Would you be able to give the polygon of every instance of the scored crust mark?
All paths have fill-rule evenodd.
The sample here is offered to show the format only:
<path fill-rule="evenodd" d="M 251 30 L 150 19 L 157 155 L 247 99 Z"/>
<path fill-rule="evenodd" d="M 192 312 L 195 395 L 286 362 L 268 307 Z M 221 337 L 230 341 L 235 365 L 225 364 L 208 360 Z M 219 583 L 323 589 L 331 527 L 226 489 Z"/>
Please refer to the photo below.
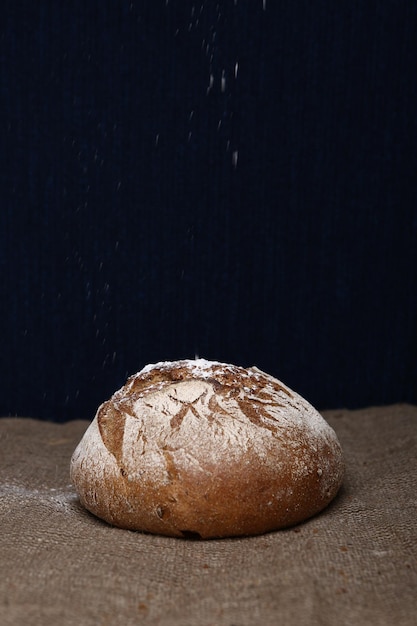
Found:
<path fill-rule="evenodd" d="M 268 429 L 275 435 L 276 433 L 276 428 L 267 421 L 273 419 L 272 415 L 267 411 L 263 403 L 256 403 L 252 398 L 250 401 L 237 399 L 237 402 L 241 410 L 249 420 L 252 423 L 257 426 Z M 271 402 L 269 406 L 281 406 L 280 404 Z"/>
<path fill-rule="evenodd" d="M 235 388 L 228 389 L 222 386 L 215 391 L 227 399 L 232 397 L 238 405 L 243 414 L 247 417 L 250 422 L 257 426 L 264 427 L 276 435 L 275 428 L 267 422 L 275 419 L 272 414 L 268 412 L 268 407 L 282 407 L 283 405 L 272 400 L 270 394 L 262 393 L 262 401 L 255 398 L 245 399 L 238 397 L 239 389 Z M 213 415 L 211 419 L 217 416 L 221 415 L 225 417 L 230 417 L 229 412 L 224 409 L 219 403 L 215 395 L 210 398 L 208 406 Z"/>
<path fill-rule="evenodd" d="M 108 451 L 113 455 L 119 464 L 121 464 L 123 440 L 126 417 L 122 412 L 109 402 L 105 402 L 99 409 L 97 417 L 98 428 L 103 442 Z"/>
<path fill-rule="evenodd" d="M 193 400 L 189 401 L 182 400 L 179 398 L 171 394 L 168 394 L 171 399 L 178 403 L 182 405 L 178 412 L 172 417 L 170 421 L 170 425 L 172 429 L 176 430 L 180 428 L 185 417 L 190 410 L 198 420 L 201 416 L 201 415 L 194 405 L 199 400 L 206 397 L 208 391 L 205 391 Z"/>
<path fill-rule="evenodd" d="M 170 425 L 173 430 L 176 430 L 180 428 L 183 421 L 190 408 L 196 416 L 199 417 L 198 413 L 191 403 L 188 403 L 183 405 L 180 410 L 172 417 L 170 421 Z"/>
<path fill-rule="evenodd" d="M 217 400 L 215 395 L 214 395 L 209 398 L 208 406 L 210 410 L 210 411 L 214 414 L 209 416 L 209 421 L 213 421 L 215 415 L 221 415 L 226 417 L 230 417 L 229 413 L 222 407 L 219 404 Z"/>

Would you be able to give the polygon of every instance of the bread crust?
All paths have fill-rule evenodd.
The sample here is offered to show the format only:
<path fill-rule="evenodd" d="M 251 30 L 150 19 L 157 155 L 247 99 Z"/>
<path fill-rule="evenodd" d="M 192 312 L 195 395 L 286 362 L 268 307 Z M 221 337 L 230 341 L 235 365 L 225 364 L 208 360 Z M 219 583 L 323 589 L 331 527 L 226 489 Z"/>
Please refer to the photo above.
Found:
<path fill-rule="evenodd" d="M 297 524 L 324 509 L 335 496 L 342 482 L 344 471 L 342 450 L 333 430 L 309 403 L 278 380 L 256 368 L 244 368 L 200 359 L 160 363 L 148 366 L 128 380 L 126 384 L 101 406 L 73 455 L 71 462 L 71 477 L 83 505 L 92 513 L 110 524 L 124 528 L 178 537 L 196 537 L 207 538 L 258 534 Z"/>

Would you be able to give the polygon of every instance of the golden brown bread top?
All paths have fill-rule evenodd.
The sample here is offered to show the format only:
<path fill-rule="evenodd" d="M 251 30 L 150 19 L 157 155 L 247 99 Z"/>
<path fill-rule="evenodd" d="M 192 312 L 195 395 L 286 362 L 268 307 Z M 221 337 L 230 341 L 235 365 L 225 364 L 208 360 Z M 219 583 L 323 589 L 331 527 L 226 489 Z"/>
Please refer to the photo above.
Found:
<path fill-rule="evenodd" d="M 291 398 L 293 394 L 279 382 L 254 367 L 247 369 L 232 365 L 201 360 L 184 360 L 173 362 L 163 362 L 148 366 L 129 378 L 125 386 L 113 395 L 111 415 L 109 415 L 109 408 L 105 403 L 98 412 L 98 424 L 103 440 L 110 451 L 119 457 L 123 438 L 123 429 L 119 427 L 124 421 L 124 414 L 135 416 L 134 405 L 140 399 L 157 392 L 162 392 L 174 384 L 193 380 L 202 381 L 210 385 L 213 391 L 208 400 L 208 407 L 210 411 L 207 416 L 210 420 L 210 413 L 229 415 L 219 403 L 219 399 L 234 399 L 240 409 L 253 424 L 272 429 L 268 421 L 267 407 L 284 406 L 276 400 L 278 392 L 282 392 Z M 179 401 L 178 411 L 170 418 L 171 429 L 180 426 L 187 412 L 191 411 L 199 418 L 195 405 L 200 396 L 188 401 Z M 115 412 L 119 413 L 115 421 Z M 114 423 L 118 423 L 117 430 Z"/>

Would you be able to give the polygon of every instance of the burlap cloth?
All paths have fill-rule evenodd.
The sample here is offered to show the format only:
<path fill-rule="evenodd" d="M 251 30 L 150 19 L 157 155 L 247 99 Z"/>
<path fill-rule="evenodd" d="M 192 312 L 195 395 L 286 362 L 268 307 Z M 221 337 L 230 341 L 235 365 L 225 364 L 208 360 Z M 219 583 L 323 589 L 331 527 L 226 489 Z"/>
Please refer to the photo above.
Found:
<path fill-rule="evenodd" d="M 28 419 L 0 418 L 0 564 L 0 626 L 63 625 L 91 626 L 148 624 L 190 626 L 300 625 L 405 626 L 417 625 L 417 406 L 400 405 L 357 411 L 332 411 L 324 414 L 336 431 L 346 454 L 347 471 L 343 489 L 334 503 L 322 514 L 295 528 L 252 538 L 203 541 L 180 540 L 131 532 L 111 527 L 88 514 L 79 505 L 68 476 L 69 458 L 87 426 L 83 420 L 60 425 Z"/>

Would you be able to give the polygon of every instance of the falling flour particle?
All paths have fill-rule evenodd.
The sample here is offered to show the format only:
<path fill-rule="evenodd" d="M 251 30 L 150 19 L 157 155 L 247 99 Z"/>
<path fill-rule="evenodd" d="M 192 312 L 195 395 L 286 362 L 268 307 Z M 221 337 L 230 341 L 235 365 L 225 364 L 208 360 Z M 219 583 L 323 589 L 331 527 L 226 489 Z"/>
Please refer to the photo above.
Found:
<path fill-rule="evenodd" d="M 207 89 L 207 93 L 209 93 L 211 90 L 213 86 L 214 82 L 214 78 L 213 74 L 210 74 L 209 84 Z"/>
<path fill-rule="evenodd" d="M 226 79 L 225 70 L 222 70 L 221 83 L 221 92 L 223 92 L 224 93 L 226 89 Z"/>

